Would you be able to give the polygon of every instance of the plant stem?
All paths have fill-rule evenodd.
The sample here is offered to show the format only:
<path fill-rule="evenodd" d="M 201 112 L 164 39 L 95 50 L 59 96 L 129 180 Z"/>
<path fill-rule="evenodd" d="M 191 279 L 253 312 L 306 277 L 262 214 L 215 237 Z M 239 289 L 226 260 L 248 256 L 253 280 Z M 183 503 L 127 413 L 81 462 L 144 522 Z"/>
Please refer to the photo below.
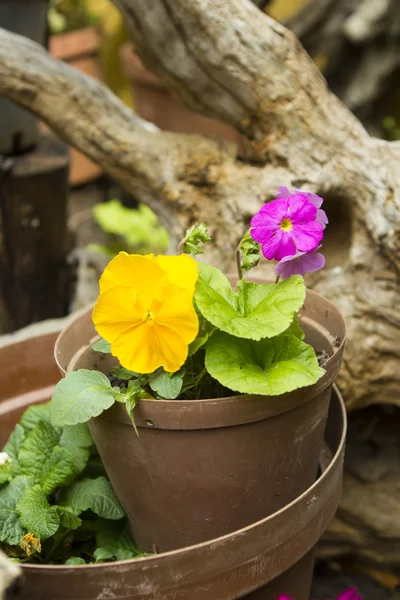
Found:
<path fill-rule="evenodd" d="M 279 282 L 280 278 L 279 274 L 276 278 L 275 283 L 276 284 Z"/>
<path fill-rule="evenodd" d="M 236 264 L 239 281 L 240 280 L 244 277 L 243 276 L 241 265 L 241 260 L 240 245 L 236 248 L 235 252 Z"/>
<path fill-rule="evenodd" d="M 186 237 L 185 237 L 179 242 L 178 247 L 178 254 L 182 254 L 184 250 L 184 245 L 186 242 Z"/>

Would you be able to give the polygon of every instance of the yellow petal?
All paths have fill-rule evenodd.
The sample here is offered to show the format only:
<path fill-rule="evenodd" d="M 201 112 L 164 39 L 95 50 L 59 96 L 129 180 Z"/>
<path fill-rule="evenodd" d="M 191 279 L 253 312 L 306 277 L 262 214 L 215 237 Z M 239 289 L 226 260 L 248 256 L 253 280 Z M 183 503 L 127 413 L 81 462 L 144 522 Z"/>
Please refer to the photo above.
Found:
<path fill-rule="evenodd" d="M 177 256 L 168 256 L 160 255 L 154 258 L 155 262 L 164 270 L 168 277 L 168 282 L 184 288 L 194 289 L 196 283 L 198 278 L 198 269 L 197 262 L 190 256 L 186 254 L 182 254 Z"/>
<path fill-rule="evenodd" d="M 147 317 L 147 312 L 139 302 L 137 293 L 133 288 L 117 286 L 106 290 L 99 297 L 95 305 L 92 315 L 93 322 L 98 333 L 107 341 L 111 343 L 126 329 L 143 321 Z"/>
<path fill-rule="evenodd" d="M 161 366 L 168 372 L 175 372 L 183 365 L 187 357 L 188 351 L 188 346 L 178 334 L 172 329 L 164 325 L 160 325 L 153 321 L 146 321 L 146 322 L 132 327 L 123 331 L 111 345 L 112 354 L 118 358 L 122 366 L 138 373 L 151 373 Z"/>
<path fill-rule="evenodd" d="M 161 288 L 159 295 L 153 302 L 151 306 L 151 312 L 154 319 L 158 324 L 167 326 L 176 331 L 187 344 L 191 343 L 197 335 L 199 328 L 198 318 L 193 305 L 193 293 L 189 290 L 184 290 L 174 285 L 169 285 Z"/>
<path fill-rule="evenodd" d="M 152 300 L 165 276 L 165 272 L 156 262 L 153 255 L 144 256 L 133 254 L 130 255 L 125 252 L 120 252 L 106 267 L 99 281 L 100 287 L 100 293 L 117 286 L 125 286 L 130 287 L 138 293 L 140 300 L 144 307 L 149 308 Z"/>

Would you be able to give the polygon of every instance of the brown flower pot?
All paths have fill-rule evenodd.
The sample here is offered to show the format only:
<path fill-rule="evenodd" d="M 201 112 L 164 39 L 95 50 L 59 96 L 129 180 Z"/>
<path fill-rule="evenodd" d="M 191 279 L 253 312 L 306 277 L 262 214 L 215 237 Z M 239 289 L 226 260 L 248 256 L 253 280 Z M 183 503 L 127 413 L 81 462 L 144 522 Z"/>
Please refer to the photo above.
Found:
<path fill-rule="evenodd" d="M 200 134 L 233 142 L 241 146 L 241 137 L 234 129 L 222 121 L 206 117 L 185 106 L 182 102 L 172 96 L 164 84 L 152 73 L 146 70 L 139 58 L 134 52 L 130 44 L 125 44 L 121 49 L 120 53 L 122 69 L 125 75 L 131 79 L 135 99 L 136 111 L 143 118 L 154 123 L 161 129 L 179 133 Z"/>
<path fill-rule="evenodd" d="M 135 411 L 135 419 L 139 432 L 137 437 L 124 407 L 118 403 L 89 423 L 99 452 L 115 491 L 128 516 L 136 542 L 142 550 L 163 552 L 212 539 L 253 523 L 282 508 L 304 492 L 315 480 L 333 383 L 339 370 L 344 343 L 345 329 L 341 315 L 329 301 L 309 290 L 301 315 L 307 341 L 318 350 L 325 350 L 330 356 L 324 367 L 327 373 L 316 384 L 278 397 L 245 395 L 203 400 L 142 400 Z M 116 359 L 93 351 L 90 344 L 82 347 L 74 354 L 71 347 L 77 340 L 71 330 L 80 335 L 80 331 L 93 332 L 90 310 L 64 331 L 55 350 L 62 369 L 69 360 L 68 372 L 80 368 L 97 369 L 107 373 L 116 363 Z"/>
<path fill-rule="evenodd" d="M 64 61 L 81 72 L 85 73 L 102 82 L 103 78 L 100 66 L 99 54 L 101 41 L 99 34 L 93 26 L 87 28 L 53 36 L 49 39 L 49 51 L 56 58 Z M 101 174 L 101 168 L 84 155 L 71 146 L 70 151 L 70 164 L 69 181 L 71 185 L 79 185 L 94 179 Z"/>
<path fill-rule="evenodd" d="M 119 600 L 229 600 L 246 597 L 250 600 L 276 600 L 279 593 L 287 593 L 299 600 L 309 600 L 315 545 L 325 531 L 337 508 L 341 490 L 346 420 L 343 402 L 335 389 L 332 399 L 325 436 L 326 448 L 321 462 L 323 473 L 313 485 L 294 501 L 276 513 L 258 522 L 223 537 L 179 550 L 129 561 L 83 566 L 22 565 L 23 578 L 7 593 L 7 600 L 92 600 L 100 598 Z M 50 334 L 5 347 L 0 352 L 3 367 L 0 373 L 0 438 L 4 442 L 28 405 L 47 400 L 58 375 L 49 349 L 55 334 Z"/>

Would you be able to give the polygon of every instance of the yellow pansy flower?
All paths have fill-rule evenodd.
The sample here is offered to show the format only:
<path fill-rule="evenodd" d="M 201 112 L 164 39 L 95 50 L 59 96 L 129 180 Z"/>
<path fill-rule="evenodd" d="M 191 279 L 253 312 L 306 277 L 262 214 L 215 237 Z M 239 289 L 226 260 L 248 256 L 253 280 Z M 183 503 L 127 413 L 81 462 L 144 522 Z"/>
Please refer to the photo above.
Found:
<path fill-rule="evenodd" d="M 151 373 L 161 366 L 168 372 L 176 372 L 184 363 L 188 354 L 188 346 L 195 338 L 198 332 L 199 324 L 193 304 L 194 289 L 198 276 L 197 262 L 191 257 L 184 254 L 178 256 L 130 255 L 121 251 L 106 267 L 100 279 L 100 294 L 93 312 L 93 321 L 98 334 L 111 344 L 111 353 L 119 359 L 123 367 L 139 373 Z"/>

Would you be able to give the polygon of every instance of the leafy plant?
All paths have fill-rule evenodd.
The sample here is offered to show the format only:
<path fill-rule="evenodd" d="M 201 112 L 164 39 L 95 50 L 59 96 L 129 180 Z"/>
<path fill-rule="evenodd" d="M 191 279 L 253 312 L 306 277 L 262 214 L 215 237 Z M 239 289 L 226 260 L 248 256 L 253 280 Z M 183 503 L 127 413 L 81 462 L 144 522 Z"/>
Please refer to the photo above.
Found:
<path fill-rule="evenodd" d="M 103 231 L 112 235 L 114 239 L 108 246 L 92 243 L 91 248 L 113 258 L 120 251 L 135 252 L 141 254 L 147 254 L 153 252 L 163 252 L 169 247 L 170 239 L 166 229 L 160 224 L 156 215 L 148 206 L 141 204 L 136 208 L 128 208 L 122 205 L 119 200 L 114 199 L 104 203 L 98 203 L 93 209 L 94 218 Z"/>
<path fill-rule="evenodd" d="M 324 265 L 324 257 L 318 253 L 328 219 L 321 207 L 323 199 L 313 193 L 296 190 L 294 194 L 282 185 L 276 200 L 262 206 L 251 222 L 251 228 L 237 245 L 236 258 L 239 276 L 236 289 L 219 269 L 193 259 L 211 239 L 206 224 L 193 225 L 186 233 L 179 247 L 184 253 L 178 256 L 144 256 L 122 253 L 109 263 L 100 280 L 100 294 L 93 313 L 93 320 L 98 333 L 105 338 L 95 343 L 92 350 L 113 354 L 121 363 L 106 375 L 97 371 L 79 370 L 70 374 L 57 385 L 51 404 L 51 422 L 57 426 L 72 425 L 85 422 L 109 408 L 115 401 L 124 403 L 135 428 L 134 407 L 144 398 L 172 400 L 225 396 L 233 392 L 277 396 L 315 383 L 326 373 L 319 365 L 314 349 L 306 343 L 299 322 L 299 312 L 305 300 L 306 290 L 303 275 L 308 271 L 315 271 Z M 244 280 L 242 272 L 258 264 L 261 252 L 269 259 L 280 260 L 275 270 L 278 275 L 275 283 L 256 283 Z"/>
<path fill-rule="evenodd" d="M 84 564 L 108 560 L 122 560 L 140 555 L 129 533 L 124 512 L 115 495 L 100 463 L 87 423 L 61 427 L 50 424 L 50 407 L 48 403 L 29 407 L 12 433 L 0 457 L 0 547 L 10 556 L 23 562 L 46 563 Z"/>
<path fill-rule="evenodd" d="M 95 25 L 97 22 L 97 18 L 88 12 L 84 3 L 82 0 L 51 0 L 48 15 L 48 22 L 51 35 L 55 35 L 72 31 Z"/>

